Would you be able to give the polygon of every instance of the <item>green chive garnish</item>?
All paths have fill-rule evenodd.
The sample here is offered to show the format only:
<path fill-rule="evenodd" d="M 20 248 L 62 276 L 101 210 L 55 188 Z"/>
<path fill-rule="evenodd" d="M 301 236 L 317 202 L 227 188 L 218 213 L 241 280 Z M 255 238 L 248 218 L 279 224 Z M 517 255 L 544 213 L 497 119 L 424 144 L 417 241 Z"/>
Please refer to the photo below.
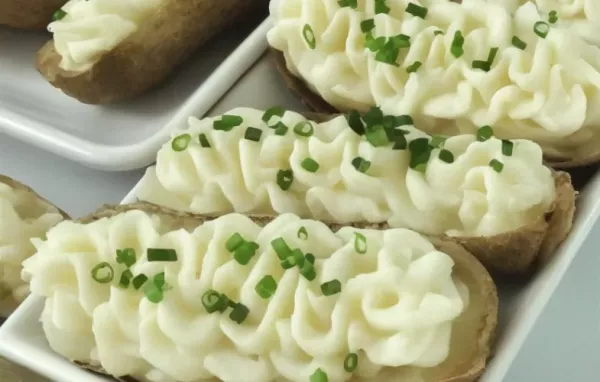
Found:
<path fill-rule="evenodd" d="M 512 45 L 519 49 L 524 50 L 526 49 L 527 45 L 525 42 L 516 36 L 513 36 L 512 39 Z"/>
<path fill-rule="evenodd" d="M 243 242 L 235 251 L 233 257 L 239 264 L 243 265 L 247 265 L 255 255 L 259 247 L 258 243 L 252 242 Z"/>
<path fill-rule="evenodd" d="M 96 282 L 104 284 L 109 283 L 113 280 L 114 276 L 114 270 L 111 265 L 107 262 L 102 262 L 94 267 L 91 272 L 92 277 Z"/>
<path fill-rule="evenodd" d="M 472 68 L 475 69 L 484 70 L 482 71 L 488 72 L 491 70 L 491 66 L 487 61 L 475 60 L 472 63 Z"/>
<path fill-rule="evenodd" d="M 358 5 L 358 3 L 357 5 L 358 0 L 339 0 L 338 3 L 340 6 L 341 7 L 349 7 L 353 9 L 356 9 Z"/>
<path fill-rule="evenodd" d="M 542 38 L 546 38 L 549 32 L 550 28 L 549 24 L 545 22 L 541 21 L 539 21 L 534 24 L 534 31 L 538 36 Z"/>
<path fill-rule="evenodd" d="M 371 31 L 375 28 L 375 23 L 374 19 L 368 19 L 363 21 L 362 21 L 360 25 L 361 26 L 361 30 L 363 33 L 367 33 Z"/>
<path fill-rule="evenodd" d="M 548 19 L 550 24 L 555 24 L 558 20 L 558 16 L 557 11 L 553 10 L 549 12 L 549 19 Z"/>
<path fill-rule="evenodd" d="M 347 372 L 351 373 L 355 371 L 358 366 L 358 355 L 355 353 L 349 353 L 345 359 L 344 362 L 344 370 Z"/>
<path fill-rule="evenodd" d="M 199 140 L 201 147 L 206 148 L 210 148 L 211 146 L 205 133 L 201 133 L 199 136 Z"/>
<path fill-rule="evenodd" d="M 126 288 L 128 288 L 133 277 L 133 276 L 132 272 L 128 269 L 126 269 L 121 275 L 119 283 L 119 287 Z"/>
<path fill-rule="evenodd" d="M 514 145 L 515 144 L 511 141 L 507 140 L 502 140 L 502 151 L 503 155 L 508 156 L 512 156 Z"/>
<path fill-rule="evenodd" d="M 272 275 L 267 275 L 262 278 L 257 284 L 255 290 L 260 297 L 264 299 L 267 299 L 271 297 L 275 294 L 277 287 L 277 283 Z"/>
<path fill-rule="evenodd" d="M 363 115 L 362 120 L 367 124 L 365 125 L 370 126 L 379 125 L 383 123 L 384 115 L 382 111 L 379 107 L 372 107 Z"/>
<path fill-rule="evenodd" d="M 251 141 L 258 142 L 260 141 L 262 134 L 262 130 L 257 128 L 252 127 L 248 127 L 245 132 L 244 138 Z"/>
<path fill-rule="evenodd" d="M 228 307 L 235 307 L 235 303 L 228 298 L 229 297 L 222 293 L 220 295 L 220 300 L 218 308 L 218 312 L 222 313 L 226 311 Z"/>
<path fill-rule="evenodd" d="M 383 125 L 377 125 L 373 126 L 368 126 L 366 130 L 366 139 L 372 146 L 377 147 L 385 146 L 389 143 L 386 132 Z"/>
<path fill-rule="evenodd" d="M 308 234 L 307 229 L 303 226 L 299 228 L 297 232 L 297 237 L 302 240 L 307 240 L 308 238 Z"/>
<path fill-rule="evenodd" d="M 323 295 L 328 296 L 334 295 L 340 293 L 341 291 L 341 282 L 336 279 L 331 281 L 323 283 L 321 286 L 321 290 L 323 294 Z"/>
<path fill-rule="evenodd" d="M 446 149 L 442 149 L 439 154 L 439 156 L 438 156 L 440 160 L 446 163 L 453 163 L 454 161 L 454 157 L 453 153 Z"/>
<path fill-rule="evenodd" d="M 350 128 L 358 135 L 364 135 L 365 133 L 365 128 L 359 112 L 354 110 L 350 112 L 345 116 L 345 117 Z"/>
<path fill-rule="evenodd" d="M 63 19 L 63 18 L 67 16 L 67 12 L 61 9 L 58 9 L 52 16 L 52 21 L 59 21 Z"/>
<path fill-rule="evenodd" d="M 395 117 L 396 125 L 393 127 L 398 127 L 408 125 L 414 125 L 414 121 L 410 115 L 403 115 Z"/>
<path fill-rule="evenodd" d="M 295 125 L 294 130 L 293 128 L 294 133 L 300 136 L 304 137 L 308 137 L 314 134 L 314 128 L 313 126 L 310 122 L 306 121 L 302 121 Z"/>
<path fill-rule="evenodd" d="M 314 265 L 316 259 L 314 255 L 310 253 L 307 253 L 305 256 L 305 262 L 309 262 L 309 263 Z"/>
<path fill-rule="evenodd" d="M 445 142 L 447 139 L 447 137 L 441 136 L 432 136 L 430 141 L 429 144 L 430 146 L 434 148 L 438 148 L 442 146 Z"/>
<path fill-rule="evenodd" d="M 177 261 L 177 252 L 173 249 L 147 248 L 147 260 L 150 262 L 172 262 Z"/>
<path fill-rule="evenodd" d="M 135 290 L 139 290 L 146 282 L 148 279 L 148 277 L 147 276 L 143 274 L 140 274 L 134 278 L 132 282 L 133 286 Z"/>
<path fill-rule="evenodd" d="M 271 123 L 271 121 L 272 117 L 276 116 L 281 118 L 285 113 L 285 109 L 281 107 L 277 106 L 269 108 L 265 111 L 262 117 L 262 119 L 268 126 L 272 127 L 275 125 Z"/>
<path fill-rule="evenodd" d="M 292 251 L 292 256 L 294 257 L 294 261 L 297 266 L 301 268 L 302 267 L 304 266 L 305 258 L 303 252 L 299 249 L 297 248 Z"/>
<path fill-rule="evenodd" d="M 276 181 L 279 187 L 284 191 L 288 190 L 291 186 L 293 182 L 294 177 L 293 175 L 293 171 L 290 169 L 286 170 L 279 170 L 277 174 Z"/>
<path fill-rule="evenodd" d="M 221 294 L 214 290 L 211 289 L 204 293 L 201 300 L 204 307 L 207 313 L 211 314 L 220 310 L 222 302 Z"/>
<path fill-rule="evenodd" d="M 156 274 L 153 281 L 156 286 L 162 290 L 166 283 L 165 278 L 165 273 L 163 272 L 159 272 L 161 273 Z"/>
<path fill-rule="evenodd" d="M 316 40 L 312 27 L 308 24 L 304 24 L 303 31 L 302 30 L 303 36 L 307 44 L 311 49 L 315 49 L 316 45 Z"/>
<path fill-rule="evenodd" d="M 416 17 L 421 17 L 419 18 L 425 19 L 426 16 L 428 12 L 428 9 L 422 6 L 420 6 L 411 2 L 412 3 L 409 3 L 405 11 L 411 14 Z"/>
<path fill-rule="evenodd" d="M 391 9 L 387 6 L 386 1 L 387 0 L 375 0 L 375 13 L 378 14 L 385 14 L 389 13 Z"/>
<path fill-rule="evenodd" d="M 326 373 L 322 370 L 319 367 L 310 377 L 310 382 L 328 382 L 328 377 Z"/>
<path fill-rule="evenodd" d="M 137 260 L 136 257 L 136 253 L 134 249 L 132 248 L 124 248 L 126 249 L 118 250 L 116 252 L 116 260 L 118 264 L 122 264 L 129 268 L 135 264 Z"/>
<path fill-rule="evenodd" d="M 229 316 L 230 319 L 238 324 L 241 324 L 247 317 L 249 313 L 249 309 L 244 305 L 240 303 L 237 303 L 233 309 Z"/>
<path fill-rule="evenodd" d="M 189 145 L 190 141 L 191 143 L 192 138 L 190 134 L 183 134 L 176 137 L 172 140 L 172 144 L 171 144 L 173 151 L 180 152 L 186 150 Z"/>
<path fill-rule="evenodd" d="M 366 237 L 362 234 L 358 232 L 355 232 L 354 239 L 354 245 L 355 251 L 359 254 L 365 254 L 367 251 L 367 241 Z"/>
<path fill-rule="evenodd" d="M 152 282 L 148 282 L 145 284 L 144 291 L 146 297 L 150 302 L 155 303 L 160 303 L 164 298 L 165 275 L 165 273 L 161 272 L 155 276 Z"/>
<path fill-rule="evenodd" d="M 271 241 L 271 245 L 280 260 L 284 260 L 290 256 L 292 252 L 290 248 L 282 237 L 280 237 Z"/>
<path fill-rule="evenodd" d="M 300 269 L 300 274 L 304 277 L 309 281 L 313 281 L 316 277 L 316 271 L 313 263 L 309 262 L 310 261 L 305 261 L 303 265 Z"/>
<path fill-rule="evenodd" d="M 493 130 L 491 126 L 486 125 L 479 128 L 476 133 L 476 137 L 477 141 L 483 142 L 488 140 L 493 137 Z"/>
<path fill-rule="evenodd" d="M 465 41 L 461 31 L 456 31 L 454 35 L 453 41 L 451 47 L 451 54 L 456 58 L 460 58 L 464 53 L 464 51 L 463 46 Z"/>
<path fill-rule="evenodd" d="M 503 163 L 495 159 L 494 159 L 490 161 L 489 166 L 493 168 L 496 172 L 500 173 L 503 169 L 504 165 Z"/>
<path fill-rule="evenodd" d="M 313 173 L 317 172 L 320 166 L 319 165 L 316 161 L 311 158 L 305 158 L 301 163 L 301 167 L 307 171 Z"/>
<path fill-rule="evenodd" d="M 365 48 L 369 49 L 372 52 L 376 52 L 383 48 L 386 42 L 386 38 L 382 36 L 380 37 L 374 38 L 371 32 L 366 33 L 365 42 Z"/>
<path fill-rule="evenodd" d="M 394 143 L 392 147 L 392 150 L 404 150 L 408 147 L 408 143 L 406 137 L 402 134 L 397 136 L 394 139 Z"/>
<path fill-rule="evenodd" d="M 243 237 L 238 233 L 237 232 L 235 233 L 229 237 L 225 244 L 225 246 L 228 252 L 232 253 L 233 252 L 242 245 L 245 241 Z"/>
<path fill-rule="evenodd" d="M 274 126 L 275 130 L 275 135 L 282 136 L 286 134 L 288 130 L 288 126 L 283 123 L 280 121 Z"/>
<path fill-rule="evenodd" d="M 375 56 L 375 60 L 381 62 L 397 66 L 399 65 L 396 62 L 400 52 L 400 49 L 410 47 L 410 37 L 403 34 L 398 34 L 400 35 L 393 36 L 389 38 L 383 47 L 378 50 Z"/>
<path fill-rule="evenodd" d="M 413 73 L 417 72 L 417 71 L 422 65 L 422 63 L 418 61 L 415 62 L 407 67 L 406 69 L 407 73 Z"/>
<path fill-rule="evenodd" d="M 432 149 L 429 143 L 429 138 L 418 138 L 411 141 L 408 145 L 411 154 L 410 159 L 409 167 L 414 170 L 421 172 L 425 172 L 428 162 L 430 158 Z"/>
<path fill-rule="evenodd" d="M 361 157 L 356 157 L 351 162 L 354 168 L 358 171 L 362 173 L 365 173 L 370 168 L 371 164 L 371 162 Z"/>
<path fill-rule="evenodd" d="M 239 116 L 235 115 L 223 115 L 220 120 L 214 120 L 213 125 L 214 130 L 227 131 L 231 131 L 235 127 L 240 126 L 243 122 L 243 118 Z"/>
<path fill-rule="evenodd" d="M 283 269 L 287 270 L 288 269 L 294 268 L 296 265 L 295 257 L 291 255 L 285 259 L 280 261 L 280 265 Z"/>

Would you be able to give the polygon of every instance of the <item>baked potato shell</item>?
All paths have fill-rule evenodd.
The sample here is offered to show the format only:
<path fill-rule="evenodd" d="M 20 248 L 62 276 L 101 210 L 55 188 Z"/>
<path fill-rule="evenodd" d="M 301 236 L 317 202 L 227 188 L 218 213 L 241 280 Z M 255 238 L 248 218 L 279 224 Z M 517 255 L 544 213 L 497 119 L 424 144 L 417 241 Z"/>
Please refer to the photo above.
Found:
<path fill-rule="evenodd" d="M 452 351 L 446 361 L 437 367 L 425 370 L 423 382 L 466 382 L 475 381 L 484 371 L 487 360 L 490 355 L 496 329 L 498 313 L 498 300 L 496 287 L 490 275 L 477 259 L 461 246 L 448 238 L 430 237 L 431 241 L 437 249 L 449 255 L 455 262 L 454 273 L 468 288 L 470 293 L 469 306 L 456 322 L 453 328 L 451 344 Z M 77 221 L 86 224 L 100 219 L 114 216 L 132 210 L 140 210 L 159 217 L 174 229 L 182 228 L 190 230 L 215 217 L 197 215 L 176 211 L 146 202 L 140 202 L 127 205 L 105 206 L 89 216 Z M 358 228 L 388 229 L 385 224 L 376 224 L 359 223 L 351 225 Z M 251 218 L 259 225 L 264 225 L 273 220 L 273 217 L 263 216 L 255 216 Z M 78 365 L 96 373 L 105 374 L 104 370 L 100 367 L 74 362 Z M 123 382 L 137 382 L 133 378 L 125 376 L 116 379 Z M 327 224 L 334 232 L 345 226 L 338 224 Z"/>
<path fill-rule="evenodd" d="M 68 0 L 0 0 L 0 25 L 4 25 L 15 28 L 30 30 L 44 30 L 51 21 L 53 14 L 65 4 Z"/>
<path fill-rule="evenodd" d="M 164 4 L 132 34 L 111 51 L 106 53 L 88 70 L 82 72 L 66 71 L 59 67 L 62 58 L 55 48 L 53 39 L 45 44 L 38 52 L 36 58 L 36 66 L 39 72 L 54 86 L 60 89 L 66 94 L 84 103 L 91 104 L 109 104 L 133 98 L 145 92 L 165 80 L 167 76 L 199 47 L 224 29 L 241 20 L 256 17 L 267 13 L 269 0 L 164 0 Z"/>

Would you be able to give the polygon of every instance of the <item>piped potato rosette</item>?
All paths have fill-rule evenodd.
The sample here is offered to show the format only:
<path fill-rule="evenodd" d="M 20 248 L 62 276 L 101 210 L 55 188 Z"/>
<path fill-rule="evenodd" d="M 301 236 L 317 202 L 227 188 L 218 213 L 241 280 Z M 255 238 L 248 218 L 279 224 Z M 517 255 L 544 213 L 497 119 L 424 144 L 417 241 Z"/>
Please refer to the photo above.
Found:
<path fill-rule="evenodd" d="M 461 2 L 425 0 L 417 1 L 397 1 L 277 0 L 270 3 L 274 25 L 267 36 L 275 52 L 278 65 L 290 87 L 315 111 L 328 113 L 356 109 L 365 112 L 372 106 L 380 106 L 384 112 L 395 115 L 410 114 L 419 122 L 419 128 L 429 133 L 453 135 L 475 132 L 480 126 L 493 125 L 498 136 L 503 139 L 530 139 L 540 144 L 549 163 L 557 167 L 572 167 L 600 161 L 600 48 L 598 41 L 597 5 L 582 1 L 569 5 L 565 2 L 539 1 L 466 0 Z"/>
<path fill-rule="evenodd" d="M 253 214 L 293 213 L 302 217 L 345 224 L 356 222 L 385 223 L 394 228 L 406 228 L 430 235 L 446 235 L 464 245 L 489 267 L 512 273 L 526 271 L 539 256 L 548 257 L 570 230 L 574 206 L 574 192 L 567 174 L 553 172 L 543 164 L 541 148 L 533 142 L 525 140 L 501 140 L 494 137 L 492 127 L 484 126 L 474 135 L 430 136 L 416 129 L 410 116 L 388 116 L 375 107 L 362 116 L 356 112 L 343 116 L 331 117 L 320 123 L 277 107 L 264 111 L 240 107 L 218 117 L 201 119 L 191 118 L 189 129 L 175 134 L 159 151 L 156 166 L 148 168 L 137 194 L 139 199 L 183 211 L 213 215 L 234 212 Z"/>
<path fill-rule="evenodd" d="M 196 382 L 218 380 L 226 382 L 343 381 L 410 381 L 437 382 L 456 380 L 473 381 L 483 372 L 497 321 L 497 293 L 490 276 L 478 261 L 460 246 L 449 241 L 429 238 L 405 229 L 389 229 L 382 225 L 344 226 L 303 219 L 289 213 L 273 218 L 228 214 L 215 219 L 177 212 L 146 203 L 131 205 L 107 207 L 77 222 L 63 222 L 49 232 L 47 239 L 34 241 L 38 253 L 24 263 L 24 276 L 30 280 L 33 293 L 46 299 L 41 322 L 50 345 L 55 351 L 73 361 L 114 377 L 143 382 Z"/>

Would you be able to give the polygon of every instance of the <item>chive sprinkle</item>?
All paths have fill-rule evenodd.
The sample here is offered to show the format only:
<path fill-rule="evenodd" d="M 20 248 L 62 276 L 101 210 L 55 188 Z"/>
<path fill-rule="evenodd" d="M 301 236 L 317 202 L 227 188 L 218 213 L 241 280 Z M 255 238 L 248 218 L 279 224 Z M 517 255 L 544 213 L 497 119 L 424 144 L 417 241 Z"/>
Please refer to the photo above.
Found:
<path fill-rule="evenodd" d="M 160 272 L 154 276 L 154 280 L 153 281 L 156 286 L 161 289 L 165 286 L 166 283 L 165 278 L 165 274 L 164 272 Z"/>
<path fill-rule="evenodd" d="M 476 137 L 477 141 L 483 142 L 488 140 L 493 137 L 493 130 L 491 126 L 487 125 L 486 125 L 479 128 L 476 133 Z"/>
<path fill-rule="evenodd" d="M 177 252 L 173 249 L 147 248 L 147 260 L 150 262 L 172 262 L 177 261 Z"/>
<path fill-rule="evenodd" d="M 489 162 L 489 166 L 493 168 L 497 173 L 499 173 L 503 170 L 504 164 L 501 162 L 495 159 L 494 159 Z"/>
<path fill-rule="evenodd" d="M 220 295 L 220 300 L 218 308 L 218 312 L 222 313 L 226 311 L 228 307 L 232 306 L 233 308 L 236 304 L 228 298 L 229 297 L 222 293 Z"/>
<path fill-rule="evenodd" d="M 456 58 L 460 58 L 464 53 L 463 45 L 464 45 L 465 40 L 463 36 L 461 31 L 456 31 L 451 45 L 451 54 Z"/>
<path fill-rule="evenodd" d="M 548 20 L 550 24 L 555 24 L 558 20 L 558 15 L 556 10 L 553 10 L 549 12 L 549 18 Z"/>
<path fill-rule="evenodd" d="M 318 368 L 310 377 L 310 382 L 328 382 L 328 377 L 327 375 L 322 369 Z"/>
<path fill-rule="evenodd" d="M 316 259 L 314 255 L 310 253 L 307 253 L 305 256 L 305 261 L 309 263 L 314 265 Z"/>
<path fill-rule="evenodd" d="M 365 133 L 365 128 L 359 112 L 355 110 L 353 110 L 348 113 L 345 117 L 350 128 L 358 135 L 364 135 Z"/>
<path fill-rule="evenodd" d="M 513 152 L 514 144 L 512 141 L 506 140 L 502 140 L 502 151 L 503 155 L 508 156 L 512 156 Z"/>
<path fill-rule="evenodd" d="M 358 355 L 355 353 L 349 353 L 346 357 L 344 361 L 344 370 L 347 372 L 351 373 L 355 371 L 357 369 L 358 365 Z"/>
<path fill-rule="evenodd" d="M 276 181 L 279 187 L 284 191 L 288 190 L 291 186 L 293 182 L 294 177 L 293 172 L 290 168 L 286 170 L 279 170 L 276 177 Z"/>
<path fill-rule="evenodd" d="M 383 48 L 384 47 L 386 42 L 386 38 L 382 36 L 380 37 L 374 38 L 371 32 L 366 33 L 365 42 L 365 48 L 369 49 L 372 52 L 376 52 Z"/>
<path fill-rule="evenodd" d="M 442 146 L 445 142 L 447 139 L 447 137 L 441 136 L 432 136 L 430 141 L 429 144 L 430 146 L 434 148 L 438 148 Z"/>
<path fill-rule="evenodd" d="M 421 17 L 419 18 L 425 19 L 426 16 L 428 12 L 428 10 L 426 7 L 420 6 L 416 4 L 411 2 L 412 3 L 409 3 L 405 11 L 411 14 L 416 17 Z"/>
<path fill-rule="evenodd" d="M 305 158 L 301 163 L 301 167 L 305 170 L 309 172 L 314 173 L 318 171 L 320 166 L 319 166 L 318 162 L 317 162 L 311 158 Z"/>
<path fill-rule="evenodd" d="M 122 264 L 129 268 L 135 264 L 137 260 L 136 257 L 136 253 L 134 249 L 132 248 L 126 248 L 119 250 L 119 248 L 116 252 L 116 260 L 118 264 Z"/>
<path fill-rule="evenodd" d="M 277 287 L 277 283 L 275 279 L 271 275 L 267 275 L 262 278 L 257 284 L 255 288 L 256 293 L 263 299 L 268 299 L 274 295 L 276 291 Z"/>
<path fill-rule="evenodd" d="M 152 282 L 148 282 L 145 284 L 144 291 L 146 297 L 150 302 L 155 303 L 159 303 L 163 300 L 164 296 L 165 276 L 164 271 L 154 276 Z"/>
<path fill-rule="evenodd" d="M 371 162 L 359 156 L 359 157 L 354 158 L 351 163 L 352 163 L 352 165 L 357 171 L 362 173 L 366 173 L 370 167 L 371 166 Z"/>
<path fill-rule="evenodd" d="M 316 277 L 316 272 L 314 264 L 308 261 L 305 261 L 303 265 L 300 269 L 300 274 L 309 281 L 313 281 Z"/>
<path fill-rule="evenodd" d="M 415 61 L 413 64 L 409 65 L 406 69 L 407 73 L 413 73 L 417 72 L 417 71 L 422 65 L 422 63 L 418 61 Z"/>
<path fill-rule="evenodd" d="M 366 139 L 372 146 L 377 147 L 385 146 L 389 143 L 386 132 L 383 125 L 377 125 L 373 126 L 368 126 L 366 130 Z"/>
<path fill-rule="evenodd" d="M 538 36 L 542 38 L 546 38 L 549 32 L 550 28 L 549 24 L 545 22 L 541 21 L 539 21 L 534 24 L 534 31 Z"/>
<path fill-rule="evenodd" d="M 276 117 L 282 118 L 285 113 L 285 109 L 282 107 L 276 106 L 270 108 L 265 111 L 262 117 L 262 119 L 268 126 L 272 127 L 276 124 L 272 124 L 271 118 Z"/>
<path fill-rule="evenodd" d="M 335 279 L 334 280 L 327 282 L 323 283 L 321 286 L 321 290 L 324 296 L 329 296 L 337 294 L 341 292 L 341 283 L 339 280 Z"/>
<path fill-rule="evenodd" d="M 244 238 L 238 233 L 237 232 L 233 234 L 226 240 L 225 246 L 228 252 L 232 253 L 238 248 L 245 242 Z"/>
<path fill-rule="evenodd" d="M 273 249 L 276 253 L 279 259 L 282 260 L 286 259 L 290 254 L 291 256 L 292 251 L 285 241 L 282 237 L 280 237 L 271 241 L 271 245 Z"/>
<path fill-rule="evenodd" d="M 382 48 L 378 50 L 375 56 L 375 60 L 381 62 L 397 66 L 399 65 L 396 62 L 400 52 L 400 49 L 410 47 L 410 37 L 403 34 L 398 34 L 400 35 L 393 36 L 389 38 Z"/>
<path fill-rule="evenodd" d="M 260 141 L 262 134 L 262 130 L 257 128 L 252 127 L 248 127 L 245 132 L 244 138 L 251 141 L 258 142 Z"/>
<path fill-rule="evenodd" d="M 386 1 L 387 0 L 375 0 L 375 13 L 378 14 L 385 14 L 389 13 L 391 9 L 387 6 Z"/>
<path fill-rule="evenodd" d="M 91 272 L 93 279 L 97 282 L 103 284 L 109 283 L 113 280 L 114 276 L 114 270 L 111 265 L 107 262 L 102 262 L 94 267 Z"/>
<path fill-rule="evenodd" d="M 406 138 L 403 133 L 394 138 L 394 143 L 392 147 L 392 150 L 404 150 L 408 147 L 408 143 Z"/>
<path fill-rule="evenodd" d="M 221 294 L 216 291 L 212 289 L 210 289 L 204 293 L 201 299 L 202 304 L 207 312 L 207 313 L 211 314 L 220 310 L 221 305 L 222 301 Z"/>
<path fill-rule="evenodd" d="M 222 115 L 220 120 L 215 120 L 213 123 L 213 129 L 221 131 L 231 131 L 235 127 L 240 126 L 243 122 L 243 118 L 239 116 L 235 115 Z"/>
<path fill-rule="evenodd" d="M 259 247 L 258 243 L 252 242 L 244 242 L 235 250 L 233 256 L 236 261 L 241 265 L 247 265 L 256 254 Z"/>
<path fill-rule="evenodd" d="M 409 167 L 414 170 L 421 172 L 425 172 L 428 163 L 430 158 L 432 149 L 429 143 L 429 138 L 418 138 L 413 140 L 409 143 L 408 147 L 410 151 L 410 160 Z"/>
<path fill-rule="evenodd" d="M 314 128 L 312 124 L 308 121 L 302 121 L 295 125 L 294 130 L 293 128 L 294 133 L 298 135 L 304 137 L 308 137 L 314 134 Z"/>
<path fill-rule="evenodd" d="M 307 240 L 308 238 L 308 234 L 307 229 L 303 226 L 299 228 L 297 232 L 297 237 L 302 240 Z"/>
<path fill-rule="evenodd" d="M 482 71 L 488 72 L 491 70 L 491 66 L 489 62 L 480 60 L 474 60 L 472 63 L 472 68 L 475 69 L 484 70 Z"/>
<path fill-rule="evenodd" d="M 119 283 L 119 287 L 126 288 L 128 288 L 133 277 L 131 270 L 127 269 L 121 274 L 121 275 Z"/>
<path fill-rule="evenodd" d="M 291 255 L 286 258 L 280 261 L 280 266 L 285 270 L 293 268 L 296 266 L 296 261 L 294 256 Z"/>
<path fill-rule="evenodd" d="M 379 107 L 372 107 L 363 115 L 362 119 L 366 124 L 368 126 L 372 126 L 380 124 L 382 124 L 384 116 L 384 115 L 382 111 Z"/>
<path fill-rule="evenodd" d="M 454 157 L 453 153 L 446 149 L 442 149 L 439 154 L 438 156 L 440 160 L 446 163 L 453 163 L 454 161 Z"/>
<path fill-rule="evenodd" d="M 229 316 L 230 319 L 238 324 L 242 324 L 245 320 L 247 317 L 249 313 L 249 309 L 244 305 L 240 303 L 236 303 L 232 311 Z"/>
<path fill-rule="evenodd" d="M 52 17 L 52 21 L 59 21 L 61 20 L 67 16 L 67 12 L 66 12 L 62 9 L 58 9 L 57 11 L 53 13 Z"/>
<path fill-rule="evenodd" d="M 338 3 L 340 6 L 341 7 L 349 7 L 353 9 L 356 9 L 358 5 L 358 0 L 339 0 Z"/>
<path fill-rule="evenodd" d="M 286 134 L 288 130 L 288 126 L 283 123 L 280 121 L 274 126 L 275 130 L 275 135 L 280 136 L 282 136 Z"/>
<path fill-rule="evenodd" d="M 307 44 L 311 49 L 315 49 L 316 45 L 316 40 L 313 29 L 312 28 L 309 24 L 305 24 L 302 32 L 304 39 Z"/>
<path fill-rule="evenodd" d="M 361 22 L 360 26 L 363 33 L 367 33 L 371 31 L 375 28 L 375 23 L 374 19 L 368 19 Z"/>
<path fill-rule="evenodd" d="M 527 44 L 522 40 L 516 36 L 513 36 L 511 41 L 512 45 L 521 50 L 525 50 L 527 46 Z"/>
<path fill-rule="evenodd" d="M 148 279 L 148 277 L 147 276 L 143 274 L 139 274 L 133 279 L 132 283 L 135 290 L 139 290 L 146 282 Z"/>
<path fill-rule="evenodd" d="M 177 152 L 181 152 L 187 149 L 188 146 L 192 139 L 191 135 L 189 134 L 183 134 L 176 137 L 172 140 L 172 144 L 171 144 L 173 151 Z"/>
<path fill-rule="evenodd" d="M 355 251 L 359 254 L 365 254 L 367 251 L 367 241 L 366 237 L 362 234 L 358 232 L 355 232 L 354 239 L 354 245 Z"/>
<path fill-rule="evenodd" d="M 211 146 L 205 133 L 201 133 L 199 136 L 199 140 L 201 147 L 206 148 L 211 148 Z"/>

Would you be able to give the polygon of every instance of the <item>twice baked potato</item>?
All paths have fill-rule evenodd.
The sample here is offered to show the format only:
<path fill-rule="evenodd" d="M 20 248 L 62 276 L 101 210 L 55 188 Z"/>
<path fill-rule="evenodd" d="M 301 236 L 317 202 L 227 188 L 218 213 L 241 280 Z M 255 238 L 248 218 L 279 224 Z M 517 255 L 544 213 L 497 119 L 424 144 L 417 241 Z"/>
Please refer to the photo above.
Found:
<path fill-rule="evenodd" d="M 34 254 L 35 248 L 31 242 L 31 238 L 45 238 L 46 232 L 53 226 L 64 219 L 68 219 L 68 215 L 37 194 L 33 190 L 17 181 L 8 177 L 0 175 L 0 319 L 8 317 L 29 294 L 29 285 L 21 279 L 21 262 Z"/>
<path fill-rule="evenodd" d="M 267 0 L 149 0 L 145 1 L 129 0 L 71 0 L 62 9 L 63 17 L 48 26 L 54 37 L 37 54 L 36 65 L 41 74 L 53 85 L 68 95 L 88 104 L 108 104 L 132 98 L 141 94 L 164 80 L 168 75 L 200 46 L 220 32 L 243 19 L 259 16 L 266 10 Z"/>
<path fill-rule="evenodd" d="M 64 222 L 49 232 L 47 241 L 36 241 L 37 254 L 24 263 L 24 274 L 31 278 L 32 293 L 47 298 L 41 320 L 51 348 L 84 367 L 127 381 L 174 380 L 220 380 L 226 382 L 307 381 L 317 374 L 331 382 L 352 381 L 415 381 L 430 382 L 475 381 L 485 368 L 497 324 L 498 302 L 495 285 L 483 266 L 461 246 L 444 239 L 429 239 L 406 229 L 385 229 L 373 224 L 362 228 L 331 225 L 286 214 L 273 218 L 229 214 L 215 219 L 187 214 L 144 203 L 107 207 L 76 222 Z M 50 273 L 68 275 L 68 285 Z"/>
<path fill-rule="evenodd" d="M 5 25 L 14 28 L 32 30 L 44 30 L 51 21 L 54 14 L 61 6 L 65 4 L 67 0 L 0 0 L 0 25 Z"/>
<path fill-rule="evenodd" d="M 480 129 L 476 135 L 466 134 L 452 137 L 430 136 L 416 129 L 410 116 L 388 116 L 375 107 L 362 117 L 356 112 L 318 123 L 299 114 L 278 108 L 263 111 L 239 107 L 221 116 L 199 120 L 191 117 L 189 129 L 173 133 L 173 138 L 159 150 L 155 167 L 149 167 L 137 193 L 139 199 L 182 211 L 216 215 L 231 212 L 268 215 L 290 212 L 303 217 L 345 224 L 356 222 L 387 223 L 394 228 L 407 228 L 429 235 L 445 235 L 462 244 L 489 268 L 513 274 L 526 272 L 539 260 L 546 260 L 570 230 L 573 218 L 575 193 L 567 173 L 555 173 L 543 164 L 541 147 L 529 140 L 506 141 L 495 138 L 490 127 Z"/>
<path fill-rule="evenodd" d="M 530 139 L 541 145 L 548 163 L 555 168 L 577 167 L 600 161 L 600 67 L 600 27 L 594 15 L 600 13 L 600 6 L 587 3 L 585 12 L 576 5 L 556 6 L 553 13 L 548 4 L 542 6 L 530 1 L 512 2 L 488 0 L 442 1 L 427 1 L 417 6 L 406 0 L 390 2 L 379 10 L 374 0 L 359 2 L 356 7 L 340 5 L 334 0 L 320 0 L 310 3 L 300 0 L 275 0 L 270 4 L 274 27 L 268 32 L 268 39 L 275 52 L 277 64 L 289 87 L 314 111 L 328 113 L 355 109 L 365 112 L 372 106 L 380 106 L 384 112 L 395 115 L 409 114 L 419 121 L 420 128 L 429 133 L 451 135 L 475 132 L 480 126 L 493 125 L 498 137 L 505 139 Z"/>

